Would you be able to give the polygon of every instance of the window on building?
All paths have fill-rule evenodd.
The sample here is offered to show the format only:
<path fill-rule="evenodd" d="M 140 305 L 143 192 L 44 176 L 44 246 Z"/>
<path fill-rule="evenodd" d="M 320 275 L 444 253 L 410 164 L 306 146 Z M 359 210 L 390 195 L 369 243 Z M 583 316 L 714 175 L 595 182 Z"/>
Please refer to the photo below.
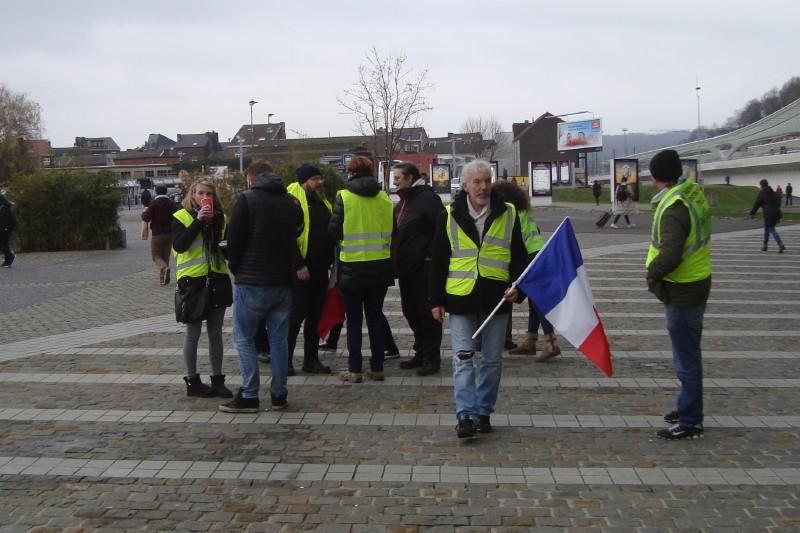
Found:
<path fill-rule="evenodd" d="M 164 177 L 168 176 L 168 170 L 158 170 L 157 172 L 157 176 L 162 177 Z"/>
<path fill-rule="evenodd" d="M 121 171 L 120 173 L 120 177 L 124 179 L 130 179 L 131 177 L 131 172 L 129 171 Z"/>
<path fill-rule="evenodd" d="M 151 178 L 154 177 L 154 171 L 150 170 L 146 171 L 145 172 L 145 177 Z"/>

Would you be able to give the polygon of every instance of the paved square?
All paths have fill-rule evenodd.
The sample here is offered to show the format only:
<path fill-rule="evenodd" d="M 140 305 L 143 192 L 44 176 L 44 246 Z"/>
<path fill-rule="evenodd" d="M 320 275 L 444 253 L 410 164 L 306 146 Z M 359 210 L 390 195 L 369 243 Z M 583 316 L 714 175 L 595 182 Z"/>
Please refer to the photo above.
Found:
<path fill-rule="evenodd" d="M 613 344 L 615 375 L 608 379 L 571 348 L 551 363 L 538 365 L 528 356 L 507 356 L 493 433 L 465 443 L 455 438 L 449 349 L 444 350 L 445 371 L 424 380 L 388 361 L 386 382 L 342 385 L 333 377 L 297 375 L 289 380 L 289 410 L 234 416 L 216 411 L 219 400 L 186 398 L 182 380 L 182 330 L 170 312 L 172 288 L 159 287 L 144 244 L 134 240 L 126 251 L 20 255 L 13 270 L 0 272 L 0 429 L 0 531 L 111 529 L 261 531 L 307 529 L 328 531 L 575 530 L 791 530 L 800 528 L 800 378 L 798 374 L 800 226 L 781 227 L 789 253 L 759 253 L 760 229 L 718 233 L 713 237 L 714 283 L 704 326 L 706 434 L 700 441 L 671 443 L 653 438 L 665 412 L 672 408 L 677 387 L 661 305 L 647 293 L 642 274 L 647 231 L 580 234 L 594 296 Z M 401 314 L 397 287 L 387 297 L 386 312 L 403 354 L 411 352 L 410 331 Z M 226 319 L 224 370 L 233 386 L 239 383 L 237 358 Z M 512 322 L 518 335 L 526 328 L 526 307 L 518 307 Z M 346 366 L 345 352 L 323 354 L 336 369 Z M 203 377 L 208 375 L 207 342 L 202 339 L 199 361 Z M 135 234 L 135 218 L 126 216 L 130 236 Z"/>

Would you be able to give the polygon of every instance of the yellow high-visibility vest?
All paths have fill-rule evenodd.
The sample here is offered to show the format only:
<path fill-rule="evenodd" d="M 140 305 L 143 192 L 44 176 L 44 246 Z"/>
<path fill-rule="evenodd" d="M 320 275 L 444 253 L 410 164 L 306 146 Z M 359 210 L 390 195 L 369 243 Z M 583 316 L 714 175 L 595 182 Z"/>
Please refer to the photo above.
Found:
<path fill-rule="evenodd" d="M 479 248 L 456 222 L 452 212 L 452 206 L 446 206 L 447 216 L 446 230 L 450 242 L 451 252 L 446 288 L 446 293 L 457 296 L 468 296 L 474 289 L 478 276 L 507 282 L 510 278 L 509 269 L 511 258 L 511 242 L 516 211 L 512 204 L 506 203 L 507 212 L 493 220 Z"/>
<path fill-rule="evenodd" d="M 364 197 L 345 189 L 337 192 L 342 199 L 344 211 L 343 237 L 340 243 L 340 260 L 346 262 L 353 262 L 372 261 L 389 259 L 391 254 L 391 237 L 393 225 L 393 204 L 385 191 L 380 191 L 375 197 Z"/>
<path fill-rule="evenodd" d="M 646 261 L 648 267 L 658 255 L 661 247 L 661 220 L 666 209 L 678 202 L 682 202 L 687 208 L 690 214 L 691 226 L 690 232 L 685 241 L 682 261 L 676 269 L 663 278 L 666 281 L 677 283 L 687 283 L 707 279 L 712 273 L 710 242 L 711 227 L 707 201 L 701 189 L 693 181 L 687 180 L 671 188 L 659 202 L 654 211 L 651 233 L 651 240 Z"/>
<path fill-rule="evenodd" d="M 185 251 L 180 253 L 172 249 L 176 260 L 176 279 L 180 279 L 187 276 L 192 277 L 199 277 L 208 275 L 209 271 L 208 266 L 210 262 L 213 273 L 214 272 L 228 275 L 229 271 L 224 261 L 217 265 L 206 257 L 203 242 L 202 231 L 196 237 L 191 246 Z M 190 213 L 184 208 L 175 212 L 173 216 L 187 228 L 191 225 L 194 219 Z M 223 235 L 224 235 L 228 217 L 224 216 Z"/>
<path fill-rule="evenodd" d="M 532 213 L 529 211 L 527 212 L 519 212 L 520 230 L 521 228 L 522 237 L 525 244 L 527 253 L 530 254 L 537 252 L 542 249 L 545 243 L 543 239 L 539 228 L 533 217 Z"/>
<path fill-rule="evenodd" d="M 307 255 L 308 245 L 308 238 L 310 230 L 310 219 L 308 201 L 305 190 L 298 182 L 294 182 L 287 187 L 287 192 L 297 198 L 303 211 L 303 223 L 304 221 L 303 233 L 297 238 L 297 242 L 302 258 L 305 259 Z M 326 198 L 321 198 L 330 213 L 332 211 L 332 207 L 330 203 Z"/>

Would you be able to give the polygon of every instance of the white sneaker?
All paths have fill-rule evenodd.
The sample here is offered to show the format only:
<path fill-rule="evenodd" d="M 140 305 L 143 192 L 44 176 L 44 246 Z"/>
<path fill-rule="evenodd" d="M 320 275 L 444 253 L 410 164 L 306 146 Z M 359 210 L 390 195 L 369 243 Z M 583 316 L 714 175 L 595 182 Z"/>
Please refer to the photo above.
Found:
<path fill-rule="evenodd" d="M 629 225 L 628 223 L 628 228 L 632 228 L 636 226 L 636 224 L 634 223 L 630 223 Z"/>
<path fill-rule="evenodd" d="M 612 223 L 610 224 L 610 228 L 614 228 L 615 229 L 619 227 L 616 224 Z"/>

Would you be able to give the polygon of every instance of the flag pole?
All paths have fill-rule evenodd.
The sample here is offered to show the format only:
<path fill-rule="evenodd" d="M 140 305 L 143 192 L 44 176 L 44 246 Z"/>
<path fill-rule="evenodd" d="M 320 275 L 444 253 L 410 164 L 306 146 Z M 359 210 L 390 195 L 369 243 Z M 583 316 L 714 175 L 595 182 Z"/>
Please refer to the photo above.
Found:
<path fill-rule="evenodd" d="M 565 217 L 548 239 L 543 247 L 515 281 L 511 285 L 508 289 L 515 289 L 521 279 L 525 277 L 532 267 L 548 246 L 553 238 L 558 232 L 565 222 L 569 221 L 569 217 Z M 505 301 L 502 297 L 501 299 L 495 307 L 471 337 L 474 341 L 487 324 L 492 317 L 497 313 Z"/>

